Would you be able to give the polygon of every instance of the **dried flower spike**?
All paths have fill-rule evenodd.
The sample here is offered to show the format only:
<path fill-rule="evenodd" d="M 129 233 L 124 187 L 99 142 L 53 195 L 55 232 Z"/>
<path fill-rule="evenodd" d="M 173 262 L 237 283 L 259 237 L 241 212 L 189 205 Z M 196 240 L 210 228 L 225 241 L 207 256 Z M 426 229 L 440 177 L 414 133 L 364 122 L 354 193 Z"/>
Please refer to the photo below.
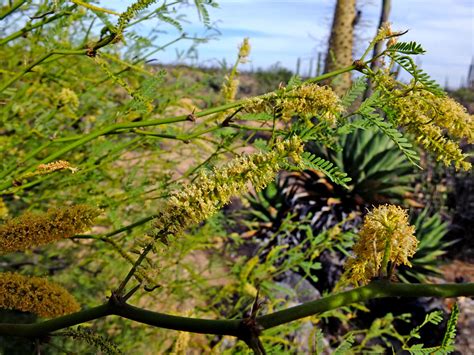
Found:
<path fill-rule="evenodd" d="M 51 318 L 60 316 L 78 311 L 80 307 L 78 303 L 70 293 L 62 287 L 43 278 L 39 277 L 26 276 L 15 273 L 0 273 L 0 308 L 16 310 L 33 313 L 43 317 Z"/>
<path fill-rule="evenodd" d="M 78 233 L 83 232 L 89 228 L 93 223 L 93 219 L 99 215 L 100 211 L 96 208 L 85 205 L 76 205 L 71 207 L 50 209 L 47 213 L 42 214 L 38 214 L 27 212 L 16 218 L 10 219 L 0 226 L 0 255 L 17 251 L 23 251 L 34 247 L 44 245 L 62 239 L 71 237 Z"/>
<path fill-rule="evenodd" d="M 47 164 L 42 164 L 38 165 L 37 170 L 40 174 L 41 175 L 61 170 L 69 170 L 73 173 L 77 172 L 78 169 L 70 165 L 70 163 L 66 161 L 60 160 L 59 161 L 55 161 Z"/>

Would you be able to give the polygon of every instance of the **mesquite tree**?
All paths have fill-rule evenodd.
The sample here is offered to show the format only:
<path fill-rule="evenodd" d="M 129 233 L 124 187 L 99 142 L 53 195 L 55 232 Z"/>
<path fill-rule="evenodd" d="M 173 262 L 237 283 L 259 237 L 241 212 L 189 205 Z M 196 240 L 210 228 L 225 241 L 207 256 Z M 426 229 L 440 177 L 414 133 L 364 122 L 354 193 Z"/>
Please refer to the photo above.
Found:
<path fill-rule="evenodd" d="M 191 6 L 185 1 L 163 2 L 139 0 L 120 13 L 86 1 L 34 2 L 18 0 L 1 7 L 1 110 L 0 252 L 2 256 L 0 279 L 0 308 L 8 311 L 0 324 L 3 345 L 21 337 L 39 350 L 69 347 L 64 338 L 83 341 L 115 354 L 122 345 L 132 352 L 182 350 L 191 345 L 204 351 L 238 349 L 241 339 L 256 353 L 263 353 L 269 344 L 283 341 L 288 334 L 273 333 L 277 327 L 289 329 L 307 316 L 316 323 L 321 313 L 380 297 L 453 297 L 474 295 L 474 284 L 402 284 L 392 280 L 397 266 L 408 265 L 417 248 L 416 232 L 401 206 L 380 205 L 366 216 L 340 282 L 331 294 L 291 307 L 278 295 L 277 276 L 297 266 L 312 268 L 312 255 L 321 252 L 317 243 L 310 252 L 278 245 L 264 259 L 236 254 L 243 236 L 236 234 L 223 216 L 222 208 L 251 189 L 260 190 L 273 181 L 280 170 L 315 169 L 347 189 L 351 179 L 332 163 L 304 150 L 312 141 L 338 150 L 335 137 L 360 129 L 377 129 L 393 141 L 411 164 L 419 166 L 418 149 L 424 149 L 445 164 L 469 171 L 470 165 L 458 144 L 461 139 L 473 140 L 472 118 L 415 65 L 412 56 L 425 52 L 419 44 L 398 41 L 401 34 L 384 25 L 360 59 L 320 76 L 303 81 L 297 77 L 261 96 L 236 99 L 239 77 L 238 66 L 250 56 L 250 42 L 244 39 L 234 65 L 223 79 L 220 95 L 207 96 L 202 86 L 215 75 L 187 68 L 159 68 L 148 65 L 146 61 L 176 41 L 204 42 L 182 32 L 180 6 Z M 330 88 L 317 83 L 357 70 L 374 83 L 374 93 L 355 108 L 352 104 L 366 89 L 362 80 L 340 97 Z M 145 37 L 133 29 L 148 20 L 175 27 L 178 34 L 172 42 L 158 44 L 160 29 Z M 143 340 L 129 342 L 133 334 L 149 335 L 164 329 L 183 331 L 174 339 L 164 336 L 154 344 Z M 444 339 L 434 351 L 452 350 L 457 312 L 455 307 Z M 385 67 L 375 72 L 369 67 L 376 58 L 367 57 L 377 43 L 384 43 Z M 217 6 L 213 1 L 199 1 L 193 3 L 205 25 L 210 26 L 207 6 Z M 409 83 L 398 82 L 389 71 L 396 63 L 413 77 Z M 402 339 L 404 349 L 431 351 L 407 342 L 420 335 L 418 328 Z M 326 244 L 339 244 L 341 232 L 334 229 Z M 282 253 L 292 254 L 290 263 L 277 263 Z M 188 332 L 208 335 L 191 343 Z M 117 339 L 118 348 L 103 337 L 107 333 Z M 427 316 L 427 322 L 440 323 L 440 315 Z M 187 69 L 195 81 L 181 77 Z M 348 340 L 340 346 L 347 348 L 352 342 Z M 90 328 L 76 327 L 85 322 Z"/>

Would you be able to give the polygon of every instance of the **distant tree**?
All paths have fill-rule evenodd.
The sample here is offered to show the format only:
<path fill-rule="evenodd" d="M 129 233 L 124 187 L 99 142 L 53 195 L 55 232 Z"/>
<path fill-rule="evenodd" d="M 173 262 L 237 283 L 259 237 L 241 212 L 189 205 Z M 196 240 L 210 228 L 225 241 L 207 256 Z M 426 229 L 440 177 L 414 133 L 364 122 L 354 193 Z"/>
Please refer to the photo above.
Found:
<path fill-rule="evenodd" d="M 353 33 L 356 17 L 356 0 L 338 0 L 336 4 L 335 9 L 330 37 L 328 45 L 328 50 L 325 63 L 325 73 L 346 67 L 351 65 L 353 61 L 352 57 L 353 45 Z M 347 72 L 338 77 L 336 81 L 332 81 L 331 85 L 338 94 L 345 92 L 351 86 L 351 73 Z"/>

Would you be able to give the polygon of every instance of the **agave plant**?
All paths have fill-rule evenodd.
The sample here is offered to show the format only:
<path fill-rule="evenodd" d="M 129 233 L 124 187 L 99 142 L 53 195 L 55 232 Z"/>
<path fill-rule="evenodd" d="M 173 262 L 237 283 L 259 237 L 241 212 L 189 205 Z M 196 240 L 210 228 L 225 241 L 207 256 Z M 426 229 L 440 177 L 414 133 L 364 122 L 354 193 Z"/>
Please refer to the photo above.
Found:
<path fill-rule="evenodd" d="M 411 222 L 416 228 L 416 236 L 419 241 L 418 249 L 411 262 L 412 268 L 404 267 L 400 268 L 397 273 L 397 277 L 404 282 L 420 282 L 427 283 L 427 276 L 438 276 L 441 274 L 439 267 L 441 262 L 440 257 L 447 253 L 447 248 L 456 242 L 456 240 L 443 240 L 448 231 L 448 224 L 442 221 L 441 216 L 437 213 L 430 216 L 428 212 L 429 208 L 425 208 L 417 215 L 411 216 Z"/>
<path fill-rule="evenodd" d="M 414 177 L 413 167 L 390 139 L 378 131 L 370 130 L 358 130 L 341 138 L 339 143 L 344 149 L 337 151 L 330 151 L 320 147 L 314 143 L 308 145 L 307 149 L 313 154 L 331 162 L 338 168 L 346 173 L 352 180 L 347 183 L 347 188 L 335 183 L 318 170 L 307 170 L 302 173 L 281 173 L 276 183 L 264 190 L 248 197 L 251 207 L 250 211 L 251 231 L 249 235 L 254 235 L 261 245 L 264 244 L 269 250 L 276 245 L 287 244 L 296 246 L 306 239 L 307 234 L 303 228 L 290 231 L 281 228 L 282 224 L 289 219 L 295 222 L 303 222 L 309 225 L 313 234 L 316 235 L 338 225 L 342 231 L 356 231 L 364 210 L 372 205 L 390 202 L 401 202 L 410 197 L 412 181 Z M 319 281 L 313 284 L 321 291 L 332 288 L 340 275 L 345 257 L 343 250 L 333 249 L 321 253 L 318 260 L 322 266 L 320 270 L 316 271 Z"/>
<path fill-rule="evenodd" d="M 414 171 L 413 166 L 398 149 L 390 138 L 378 131 L 367 129 L 365 130 L 358 130 L 350 134 L 341 137 L 340 145 L 343 149 L 336 151 L 332 151 L 314 144 L 309 147 L 315 154 L 322 155 L 334 163 L 352 179 L 347 190 L 338 186 L 334 186 L 335 194 L 344 199 L 352 205 L 370 205 L 391 202 L 400 202 L 410 196 L 412 182 L 414 178 Z"/>

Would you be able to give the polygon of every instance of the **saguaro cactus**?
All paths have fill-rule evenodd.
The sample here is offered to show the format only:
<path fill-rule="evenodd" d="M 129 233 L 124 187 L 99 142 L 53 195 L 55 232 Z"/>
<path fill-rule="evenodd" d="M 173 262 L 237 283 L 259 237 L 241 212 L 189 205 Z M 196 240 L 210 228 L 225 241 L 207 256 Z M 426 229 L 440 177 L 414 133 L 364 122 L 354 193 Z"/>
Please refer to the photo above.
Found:
<path fill-rule="evenodd" d="M 353 31 L 356 14 L 355 0 L 338 0 L 336 4 L 326 59 L 325 66 L 325 72 L 329 72 L 351 65 L 353 60 L 352 58 L 353 40 Z M 337 78 L 337 81 L 333 81 L 331 84 L 337 93 L 340 94 L 346 91 L 351 86 L 351 74 L 348 72 Z"/>

